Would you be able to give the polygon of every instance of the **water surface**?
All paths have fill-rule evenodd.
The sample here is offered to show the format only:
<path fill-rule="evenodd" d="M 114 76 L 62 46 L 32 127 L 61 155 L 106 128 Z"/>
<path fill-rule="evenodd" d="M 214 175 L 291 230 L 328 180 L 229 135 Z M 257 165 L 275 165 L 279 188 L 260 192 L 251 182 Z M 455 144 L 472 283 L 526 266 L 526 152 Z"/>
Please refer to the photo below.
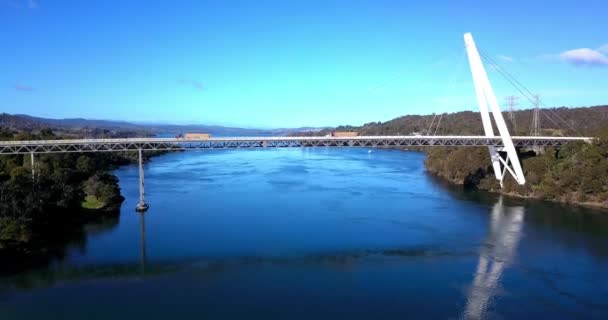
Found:
<path fill-rule="evenodd" d="M 608 215 L 604 212 L 533 201 L 514 200 L 478 192 L 466 192 L 440 184 L 424 172 L 423 153 L 382 150 L 317 148 L 305 149 L 211 151 L 174 153 L 158 157 L 146 165 L 146 196 L 151 209 L 142 215 L 133 211 L 138 198 L 136 166 L 124 167 L 116 171 L 125 199 L 119 219 L 108 224 L 87 226 L 87 238 L 66 248 L 66 255 L 47 266 L 0 278 L 0 313 L 3 319 L 41 319 L 47 317 L 73 319 L 144 318 L 148 319 L 185 318 L 345 318 L 378 319 L 408 318 L 427 319 L 607 319 L 608 311 Z"/>

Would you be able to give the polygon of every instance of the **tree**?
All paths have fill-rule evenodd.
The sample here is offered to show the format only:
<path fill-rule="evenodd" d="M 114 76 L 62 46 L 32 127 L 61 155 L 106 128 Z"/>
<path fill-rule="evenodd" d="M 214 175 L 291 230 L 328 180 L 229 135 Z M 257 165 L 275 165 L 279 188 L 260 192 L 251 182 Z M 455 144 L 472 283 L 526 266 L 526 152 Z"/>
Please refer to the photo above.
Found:
<path fill-rule="evenodd" d="M 40 139 L 45 140 L 51 140 L 56 139 L 56 136 L 50 128 L 44 128 L 43 130 L 42 128 L 39 134 Z"/>
<path fill-rule="evenodd" d="M 93 162 L 89 156 L 85 155 L 80 155 L 77 159 L 76 164 L 76 168 L 80 173 L 85 175 L 88 176 L 95 171 L 95 167 Z"/>
<path fill-rule="evenodd" d="M 120 197 L 120 189 L 118 186 L 118 180 L 115 176 L 105 173 L 97 174 L 91 177 L 84 182 L 84 190 L 86 194 L 94 196 L 103 203 L 107 204 L 114 201 Z"/>

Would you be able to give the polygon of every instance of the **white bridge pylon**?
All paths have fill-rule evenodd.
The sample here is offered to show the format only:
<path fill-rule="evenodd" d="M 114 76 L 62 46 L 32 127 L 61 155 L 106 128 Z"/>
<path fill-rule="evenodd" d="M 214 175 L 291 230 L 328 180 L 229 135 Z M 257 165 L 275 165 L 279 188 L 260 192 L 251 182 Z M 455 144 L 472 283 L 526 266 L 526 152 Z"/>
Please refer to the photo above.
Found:
<path fill-rule="evenodd" d="M 512 139 L 503 117 L 496 97 L 492 88 L 471 33 L 465 33 L 464 39 L 476 93 L 477 100 L 479 106 L 485 134 L 486 137 L 495 137 L 490 115 L 488 109 L 489 104 L 499 135 L 503 142 L 503 147 L 499 148 L 492 146 L 488 147 L 490 156 L 495 174 L 502 188 L 504 178 L 507 172 L 511 174 L 518 184 L 525 185 L 525 179 L 519 158 Z M 507 153 L 504 159 L 500 152 Z"/>

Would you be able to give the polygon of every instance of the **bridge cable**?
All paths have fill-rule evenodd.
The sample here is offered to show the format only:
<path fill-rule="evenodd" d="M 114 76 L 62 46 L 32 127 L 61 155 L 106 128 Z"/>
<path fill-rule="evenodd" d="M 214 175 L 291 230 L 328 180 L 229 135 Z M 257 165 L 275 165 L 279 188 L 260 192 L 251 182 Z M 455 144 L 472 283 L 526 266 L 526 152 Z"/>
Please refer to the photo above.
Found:
<path fill-rule="evenodd" d="M 515 83 L 520 83 L 513 77 L 508 77 L 505 73 L 509 74 L 505 70 L 495 63 L 495 61 L 480 51 L 480 53 L 485 60 L 489 63 L 495 67 L 494 69 L 508 81 L 515 89 L 529 101 L 534 104 L 536 103 L 532 98 L 528 96 L 528 94 L 521 89 L 520 86 L 529 93 L 533 94 L 522 85 L 519 86 Z M 551 121 L 561 130 L 563 130 L 563 128 L 551 118 L 544 113 L 541 113 Z"/>
<path fill-rule="evenodd" d="M 364 96 L 368 94 L 372 93 L 378 89 L 379 89 L 390 84 L 395 81 L 409 74 L 408 72 L 412 71 L 412 67 L 407 67 L 399 71 L 392 77 L 375 85 L 363 93 L 361 96 Z M 432 61 L 436 61 L 444 57 L 445 55 L 446 54 L 442 54 L 434 57 L 433 57 Z"/>
<path fill-rule="evenodd" d="M 437 116 L 437 114 L 434 114 L 432 120 L 426 133 L 426 135 L 430 135 L 430 133 L 432 130 L 433 125 L 435 120 Z"/>
<path fill-rule="evenodd" d="M 412 67 L 405 67 L 400 71 L 390 78 L 382 82 L 378 83 L 366 91 L 361 94 L 357 95 L 358 98 L 361 98 L 373 93 L 377 90 L 390 84 L 403 77 L 408 74 L 409 71 L 411 71 Z M 447 55 L 442 53 L 441 55 L 437 55 L 433 57 L 432 61 L 436 62 L 432 65 L 437 65 L 436 61 L 441 61 Z M 434 118 L 426 133 L 429 134 L 432 130 L 432 126 L 435 119 Z"/>
<path fill-rule="evenodd" d="M 442 119 L 444 113 L 441 114 L 436 127 L 433 135 L 436 136 L 438 130 Z"/>
<path fill-rule="evenodd" d="M 433 132 L 437 132 L 438 127 L 436 127 L 435 126 L 435 130 L 433 130 L 433 126 L 437 117 L 437 113 L 433 113 L 433 117 L 428 129 L 427 130 L 426 135 L 436 135 L 434 134 L 430 134 Z M 447 85 L 444 91 L 448 91 L 455 76 L 457 71 L 455 68 L 454 71 L 450 77 Z M 465 53 L 463 50 L 460 61 L 459 66 L 461 65 L 465 57 Z M 437 126 L 440 124 L 438 122 Z"/>
<path fill-rule="evenodd" d="M 443 97 L 451 91 L 454 87 L 454 83 L 457 76 L 462 73 L 463 66 L 466 59 L 466 51 L 462 49 L 460 58 L 457 66 L 453 70 L 448 80 L 446 87 L 445 86 Z M 442 119 L 445 112 L 440 114 L 439 119 L 432 134 L 435 136 L 439 130 Z M 430 128 L 429 132 L 433 130 Z M 433 121 L 431 125 L 432 128 Z M 434 119 L 437 116 L 435 115 Z"/>
<path fill-rule="evenodd" d="M 503 70 L 500 70 L 498 65 L 493 65 L 497 68 L 494 69 L 502 75 L 505 79 L 511 83 L 513 87 L 519 91 L 524 97 L 534 104 L 536 104 L 536 102 L 519 88 L 520 87 L 516 85 L 502 72 L 507 72 Z M 566 121 L 562 118 L 556 113 L 548 107 L 539 99 L 539 105 L 545 106 L 546 110 L 551 112 L 563 122 L 571 128 L 575 134 L 581 136 L 581 134 Z M 560 129 L 560 130 L 565 131 L 563 127 L 549 116 L 543 110 L 539 109 L 540 113 L 543 115 Z M 487 59 L 488 63 L 494 60 Z M 529 92 L 529 90 L 524 87 L 525 90 Z"/>
<path fill-rule="evenodd" d="M 501 74 L 517 91 L 533 104 L 536 102 L 524 92 L 520 88 L 520 87 L 515 84 L 511 79 L 504 75 L 497 65 L 494 65 L 497 67 L 493 70 L 495 70 Z M 556 122 L 550 117 L 548 116 L 543 112 L 541 112 L 541 113 L 561 130 L 563 130 L 563 128 Z M 486 59 L 486 61 L 491 63 L 490 59 Z"/>
<path fill-rule="evenodd" d="M 518 90 L 522 95 L 532 103 L 536 105 L 536 101 L 534 100 L 519 89 L 520 88 L 512 83 L 501 71 L 499 65 L 495 70 L 499 72 L 508 81 L 512 84 L 514 88 Z M 571 128 L 573 132 L 579 136 L 583 136 L 566 121 L 562 118 L 556 113 L 548 107 L 539 99 L 540 104 L 559 118 L 560 120 Z M 559 130 L 566 131 L 564 128 L 545 112 L 541 109 L 539 109 L 540 113 L 553 123 Z M 530 91 L 524 88 L 525 90 L 529 92 Z M 505 72 L 507 71 L 501 70 Z"/>
<path fill-rule="evenodd" d="M 483 58 L 495 66 L 494 70 L 498 72 L 518 91 L 529 101 L 534 104 L 537 102 L 532 99 L 534 95 L 528 88 L 519 81 L 510 73 L 503 67 L 487 54 L 481 50 L 478 50 Z M 578 135 L 581 136 L 579 132 L 565 120 L 555 112 L 548 107 L 544 102 L 539 99 L 540 104 L 553 114 L 560 120 L 564 123 Z M 559 129 L 563 130 L 552 118 L 548 116 L 541 110 L 545 116 L 555 124 Z M 527 94 L 522 91 L 522 89 L 526 91 Z"/>

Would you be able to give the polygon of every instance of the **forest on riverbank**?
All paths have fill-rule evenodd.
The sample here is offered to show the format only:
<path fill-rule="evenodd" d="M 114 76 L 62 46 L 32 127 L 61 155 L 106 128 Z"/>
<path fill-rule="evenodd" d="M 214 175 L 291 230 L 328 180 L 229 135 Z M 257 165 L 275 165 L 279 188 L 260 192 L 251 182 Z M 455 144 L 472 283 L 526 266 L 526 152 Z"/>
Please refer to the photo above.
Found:
<path fill-rule="evenodd" d="M 427 151 L 425 166 L 429 172 L 455 183 L 465 187 L 502 193 L 515 196 L 535 198 L 554 201 L 604 207 L 608 209 L 608 129 L 604 129 L 592 143 L 577 142 L 565 145 L 560 148 L 546 148 L 537 154 L 531 150 L 520 150 L 520 157 L 526 180 L 526 184 L 522 186 L 518 184 L 508 174 L 502 189 L 498 184 L 491 165 L 487 148 L 433 148 Z"/>
<path fill-rule="evenodd" d="M 53 240 L 60 234 L 66 235 L 82 229 L 85 224 L 92 222 L 102 222 L 107 219 L 115 219 L 118 215 L 120 206 L 124 199 L 121 195 L 118 180 L 110 171 L 118 166 L 133 163 L 138 159 L 134 153 L 63 153 L 59 154 L 35 154 L 34 174 L 32 174 L 32 163 L 29 155 L 3 155 L 0 159 L 0 257 L 23 255 L 31 253 L 46 255 L 56 254 L 51 248 L 55 245 Z M 61 139 L 49 127 L 34 132 L 0 129 L 0 140 L 20 140 Z"/>

